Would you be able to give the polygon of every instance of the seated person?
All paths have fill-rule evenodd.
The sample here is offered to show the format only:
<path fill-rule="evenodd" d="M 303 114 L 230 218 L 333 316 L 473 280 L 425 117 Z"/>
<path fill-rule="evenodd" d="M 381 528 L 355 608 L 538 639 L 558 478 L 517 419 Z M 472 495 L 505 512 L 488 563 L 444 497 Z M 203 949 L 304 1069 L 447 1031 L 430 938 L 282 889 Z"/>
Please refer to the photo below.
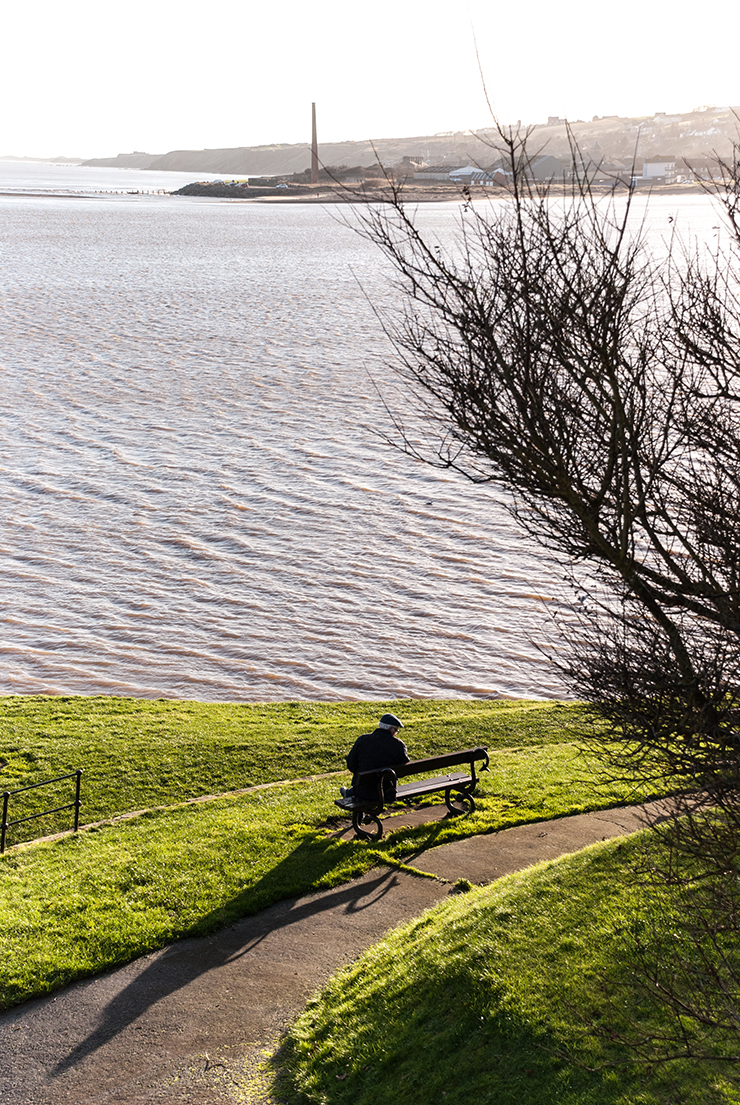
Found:
<path fill-rule="evenodd" d="M 372 802 L 379 801 L 379 784 L 380 774 L 359 777 L 359 773 L 377 768 L 400 766 L 409 762 L 406 745 L 396 735 L 403 724 L 394 714 L 383 714 L 376 729 L 371 733 L 360 735 L 346 757 L 347 766 L 354 774 L 351 788 L 339 787 L 343 799 Z M 395 783 L 390 777 L 386 777 L 383 782 L 385 801 L 390 802 L 395 799 L 396 791 Z"/>

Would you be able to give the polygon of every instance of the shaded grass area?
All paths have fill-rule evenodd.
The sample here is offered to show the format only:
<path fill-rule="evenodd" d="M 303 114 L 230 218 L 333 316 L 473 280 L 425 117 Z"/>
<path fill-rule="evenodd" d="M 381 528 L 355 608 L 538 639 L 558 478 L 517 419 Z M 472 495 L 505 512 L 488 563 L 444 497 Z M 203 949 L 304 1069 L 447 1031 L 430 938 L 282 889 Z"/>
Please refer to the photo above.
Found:
<path fill-rule="evenodd" d="M 455 1098 L 490 1105 L 719 1105 L 740 1102 L 740 1076 L 737 1065 L 680 1060 L 667 1064 L 634 1064 L 618 1036 L 666 1030 L 663 1012 L 634 987 L 628 935 L 642 907 L 637 866 L 642 848 L 653 846 L 641 835 L 618 842 L 612 841 L 499 880 L 491 886 L 452 898 L 399 929 L 336 976 L 297 1021 L 276 1061 L 281 1099 L 297 1105 L 369 1105 L 397 1099 L 415 1105 Z M 671 947 L 671 908 L 667 901 L 662 924 L 666 953 Z"/>
<path fill-rule="evenodd" d="M 525 701 L 497 702 L 453 700 L 334 703 L 214 704 L 186 701 L 93 697 L 8 696 L 0 699 L 0 760 L 8 761 L 0 771 L 0 790 L 13 789 L 83 768 L 83 822 L 92 822 L 121 812 L 177 802 L 192 797 L 234 790 L 261 783 L 343 770 L 345 753 L 359 734 L 372 729 L 381 713 L 390 709 L 405 721 L 403 733 L 413 759 L 483 743 L 494 750 L 527 745 L 531 749 L 573 740 L 584 713 L 582 706 Z M 10 817 L 19 817 L 72 800 L 72 781 L 14 797 Z M 13 829 L 10 844 L 55 831 L 72 823 L 70 812 Z"/>
<path fill-rule="evenodd" d="M 492 762 L 492 773 L 484 775 L 475 814 L 395 831 L 373 846 L 339 837 L 333 823 L 336 779 L 286 786 L 154 813 L 52 842 L 31 844 L 0 859 L 0 930 L 4 933 L 5 953 L 0 961 L 0 1006 L 5 1007 L 130 960 L 183 936 L 209 932 L 285 898 L 342 884 L 380 864 L 396 864 L 422 849 L 509 825 L 618 804 L 637 797 L 615 786 L 610 792 L 594 791 L 575 746 L 559 744 L 501 751 Z"/>

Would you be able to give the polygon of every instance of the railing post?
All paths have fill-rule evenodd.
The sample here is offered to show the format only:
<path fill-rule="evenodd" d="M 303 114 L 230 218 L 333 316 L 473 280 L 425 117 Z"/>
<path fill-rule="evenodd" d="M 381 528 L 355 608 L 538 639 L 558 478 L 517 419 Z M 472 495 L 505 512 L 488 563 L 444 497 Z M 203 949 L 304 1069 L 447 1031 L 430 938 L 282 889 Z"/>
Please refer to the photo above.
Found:
<path fill-rule="evenodd" d="M 82 770 L 78 769 L 76 772 L 76 784 L 75 801 L 74 832 L 78 832 L 79 820 L 79 815 L 81 804 L 80 796 L 81 788 L 81 778 Z"/>
<path fill-rule="evenodd" d="M 4 853 L 6 845 L 8 828 L 52 814 L 74 808 L 74 833 L 79 830 L 79 814 L 81 807 L 81 784 L 82 768 L 75 771 L 40 783 L 32 784 L 2 793 L 3 805 L 0 827 L 0 854 Z M 73 802 L 41 811 L 12 821 L 8 820 L 9 800 L 11 796 L 73 778 L 76 778 L 75 797 Z"/>
<path fill-rule="evenodd" d="M 5 849 L 8 814 L 8 807 L 10 795 L 10 791 L 5 791 L 3 794 L 3 805 L 2 824 L 0 832 L 0 854 L 4 854 Z"/>

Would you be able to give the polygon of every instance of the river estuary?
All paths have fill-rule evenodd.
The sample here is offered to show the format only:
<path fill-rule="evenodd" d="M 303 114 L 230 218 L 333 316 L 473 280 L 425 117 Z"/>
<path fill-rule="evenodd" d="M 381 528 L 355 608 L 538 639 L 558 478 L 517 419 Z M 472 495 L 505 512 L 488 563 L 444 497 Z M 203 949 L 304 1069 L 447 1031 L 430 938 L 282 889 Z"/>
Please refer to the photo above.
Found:
<path fill-rule="evenodd" d="M 503 493 L 414 462 L 376 435 L 391 428 L 382 400 L 393 400 L 392 356 L 372 307 L 391 304 L 393 295 L 377 252 L 345 225 L 330 206 L 247 204 L 126 192 L 180 186 L 179 176 L 0 163 L 0 495 L 0 622 L 0 693 L 116 694 L 230 700 L 432 697 L 561 696 L 564 690 L 550 661 L 553 638 L 548 613 L 558 592 L 558 571 L 510 520 Z M 444 238 L 461 214 L 454 205 L 431 205 L 420 214 L 424 224 Z M 683 217 L 708 236 L 716 217 L 702 197 L 681 199 Z M 665 196 L 650 205 L 655 235 L 666 234 L 678 201 Z"/>

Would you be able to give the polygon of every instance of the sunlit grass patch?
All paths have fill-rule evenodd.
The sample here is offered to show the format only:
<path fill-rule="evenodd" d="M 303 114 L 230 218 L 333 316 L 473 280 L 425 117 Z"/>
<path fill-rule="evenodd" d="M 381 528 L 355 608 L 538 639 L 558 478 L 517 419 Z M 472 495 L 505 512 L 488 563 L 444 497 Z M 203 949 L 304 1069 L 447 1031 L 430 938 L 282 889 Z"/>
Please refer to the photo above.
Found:
<path fill-rule="evenodd" d="M 635 989 L 625 932 L 641 903 L 635 864 L 640 837 L 623 842 L 610 842 L 505 878 L 485 888 L 457 895 L 396 931 L 336 976 L 298 1019 L 277 1062 L 281 1075 L 281 1091 L 292 1102 L 319 1105 L 367 1105 L 400 1098 L 414 1105 L 455 1097 L 493 1105 L 715 1105 L 739 1101 L 740 1084 L 733 1065 L 681 1060 L 670 1064 L 631 1064 L 629 1050 L 614 1037 L 640 1026 L 645 1033 L 662 1027 L 662 1014 Z"/>
<path fill-rule="evenodd" d="M 261 783 L 343 770 L 345 754 L 359 734 L 372 728 L 385 709 L 401 714 L 405 722 L 404 736 L 415 758 L 483 743 L 493 749 L 525 745 L 534 746 L 572 740 L 582 710 L 579 706 L 536 702 L 426 701 L 331 703 L 214 704 L 186 701 L 91 697 L 10 696 L 0 699 L 0 759 L 8 762 L 0 771 L 0 788 L 13 789 L 79 768 L 83 769 L 83 822 L 90 822 L 126 811 L 168 804 L 199 795 L 221 793 Z M 62 787 L 49 791 L 33 791 L 13 799 L 11 816 L 18 816 L 61 803 L 55 800 Z M 12 829 L 11 843 L 58 830 L 71 824 L 70 813 Z"/>

